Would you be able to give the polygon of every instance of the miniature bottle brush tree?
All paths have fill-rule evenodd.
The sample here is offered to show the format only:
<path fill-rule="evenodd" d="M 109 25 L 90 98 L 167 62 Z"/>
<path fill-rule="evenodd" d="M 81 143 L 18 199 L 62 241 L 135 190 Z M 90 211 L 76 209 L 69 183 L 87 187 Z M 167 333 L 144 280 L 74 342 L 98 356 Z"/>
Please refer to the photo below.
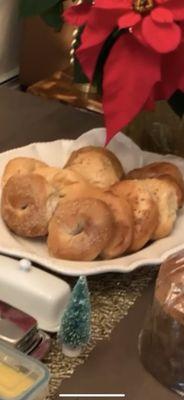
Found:
<path fill-rule="evenodd" d="M 72 292 L 70 300 L 67 306 L 62 319 L 60 329 L 58 333 L 58 341 L 62 348 L 64 354 L 70 357 L 75 357 L 79 355 L 83 347 L 88 343 L 90 336 L 91 315 L 90 296 L 88 288 L 87 281 L 86 277 L 81 276 L 78 280 Z"/>

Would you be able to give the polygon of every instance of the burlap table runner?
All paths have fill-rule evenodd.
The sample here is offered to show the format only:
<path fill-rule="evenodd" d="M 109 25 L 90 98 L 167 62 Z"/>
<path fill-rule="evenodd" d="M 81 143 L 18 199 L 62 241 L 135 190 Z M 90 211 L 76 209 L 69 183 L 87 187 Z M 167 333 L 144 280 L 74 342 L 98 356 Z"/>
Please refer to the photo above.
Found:
<path fill-rule="evenodd" d="M 113 329 L 122 318 L 127 315 L 129 308 L 133 305 L 136 300 L 142 293 L 144 289 L 152 279 L 155 279 L 157 268 L 151 266 L 147 266 L 128 274 L 113 274 L 99 275 L 88 278 L 89 289 L 91 295 L 92 317 L 92 329 L 90 342 L 83 352 L 79 357 L 74 359 L 64 356 L 57 343 L 56 337 L 53 337 L 51 349 L 47 357 L 44 361 L 49 368 L 51 373 L 51 378 L 48 399 L 51 399 L 64 378 L 69 378 L 77 366 L 85 362 L 86 359 L 98 341 L 102 340 L 109 337 Z M 70 283 L 75 284 L 74 279 Z"/>

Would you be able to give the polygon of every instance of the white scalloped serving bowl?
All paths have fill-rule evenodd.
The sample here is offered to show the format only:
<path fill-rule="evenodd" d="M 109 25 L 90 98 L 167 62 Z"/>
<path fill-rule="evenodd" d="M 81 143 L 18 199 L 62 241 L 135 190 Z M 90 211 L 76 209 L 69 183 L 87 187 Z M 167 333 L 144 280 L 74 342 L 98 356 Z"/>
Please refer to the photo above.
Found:
<path fill-rule="evenodd" d="M 159 264 L 165 260 L 168 256 L 179 250 L 184 249 L 184 208 L 179 213 L 176 223 L 171 235 L 163 239 L 154 242 L 140 251 L 135 253 L 111 260 L 98 260 L 90 262 L 76 262 L 56 259 L 49 255 L 45 241 L 34 239 L 35 240 L 21 238 L 13 234 L 8 229 L 0 216 L 0 252 L 6 255 L 29 259 L 33 262 L 37 263 L 49 270 L 57 273 L 71 276 L 88 275 L 111 272 L 121 272 L 126 273 L 134 270 L 143 265 L 152 265 Z M 0 154 L 0 176 L 1 178 L 6 163 L 12 158 L 20 156 L 33 157 L 46 162 L 50 165 L 60 166 L 64 165 L 69 155 L 73 150 L 90 144 L 103 146 L 104 142 L 105 133 L 104 129 L 99 128 L 86 133 L 75 141 L 60 140 L 44 143 L 34 143 L 27 146 L 5 152 Z M 151 162 L 164 159 L 172 162 L 179 166 L 184 175 L 184 163 L 183 159 L 171 155 L 163 156 L 152 153 L 144 152 L 128 138 L 124 135 L 120 133 L 110 143 L 109 148 L 118 156 L 126 171 L 143 165 Z"/>

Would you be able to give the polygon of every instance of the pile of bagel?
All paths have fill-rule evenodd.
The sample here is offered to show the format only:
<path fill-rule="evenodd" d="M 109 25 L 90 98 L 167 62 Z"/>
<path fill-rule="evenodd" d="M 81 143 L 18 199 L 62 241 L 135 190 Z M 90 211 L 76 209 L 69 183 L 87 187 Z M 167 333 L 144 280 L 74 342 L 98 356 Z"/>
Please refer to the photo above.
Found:
<path fill-rule="evenodd" d="M 99 147 L 87 146 L 73 152 L 63 168 L 52 167 L 41 161 L 30 158 L 22 157 L 11 159 L 6 166 L 2 178 L 1 215 L 7 227 L 15 234 L 27 238 L 36 238 L 45 237 L 50 255 L 57 258 L 78 261 L 91 261 L 97 259 L 110 259 L 141 250 L 147 244 L 167 236 L 171 233 L 175 223 L 179 208 L 183 207 L 184 197 L 184 184 L 181 172 L 174 164 L 167 162 L 161 162 L 153 163 L 131 171 L 126 175 L 120 161 L 111 151 Z"/>

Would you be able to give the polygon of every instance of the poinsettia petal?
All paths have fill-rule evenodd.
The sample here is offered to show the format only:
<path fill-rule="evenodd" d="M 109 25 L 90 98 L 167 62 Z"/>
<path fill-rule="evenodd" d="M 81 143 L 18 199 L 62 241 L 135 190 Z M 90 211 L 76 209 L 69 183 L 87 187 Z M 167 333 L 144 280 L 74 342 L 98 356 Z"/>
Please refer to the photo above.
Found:
<path fill-rule="evenodd" d="M 184 43 L 182 43 L 175 51 L 164 56 L 163 60 L 162 73 L 162 79 L 163 83 L 162 84 L 164 92 L 164 95 L 166 99 L 170 98 L 174 92 L 178 89 L 179 89 L 184 92 Z"/>
<path fill-rule="evenodd" d="M 155 0 L 156 3 L 160 5 L 161 4 L 167 3 L 169 0 Z"/>
<path fill-rule="evenodd" d="M 148 46 L 147 43 L 144 38 L 142 34 L 142 22 L 141 22 L 137 24 L 134 27 L 133 26 L 131 31 L 135 38 L 141 43 L 147 47 Z"/>
<path fill-rule="evenodd" d="M 184 1 L 182 0 L 169 0 L 166 5 L 167 9 L 171 11 L 175 20 L 181 21 L 184 20 Z"/>
<path fill-rule="evenodd" d="M 141 110 L 150 94 L 151 90 L 155 83 L 160 80 L 160 55 L 143 46 L 129 34 L 124 34 L 117 39 L 108 57 L 104 67 L 103 86 L 103 105 L 107 130 L 107 142 L 123 127 L 129 123 L 136 115 Z"/>
<path fill-rule="evenodd" d="M 165 91 L 163 80 L 163 75 L 162 77 L 162 81 L 157 83 L 154 88 L 154 95 L 155 101 L 166 100 L 167 98 Z"/>
<path fill-rule="evenodd" d="M 73 6 L 72 6 L 66 9 L 64 13 L 64 18 L 69 24 L 77 26 L 80 26 L 86 23 L 87 22 L 89 13 L 91 8 L 91 4 L 88 2 L 86 1 L 79 5 Z"/>
<path fill-rule="evenodd" d="M 131 0 L 95 0 L 94 6 L 100 8 L 107 9 L 105 10 L 109 9 L 113 10 L 114 9 L 129 10 L 133 9 Z"/>
<path fill-rule="evenodd" d="M 181 31 L 180 27 L 176 24 L 175 23 L 165 24 L 159 24 L 152 20 L 151 16 L 150 15 L 146 17 L 145 17 L 142 24 L 142 33 L 144 38 L 149 45 L 156 51 L 160 53 L 165 53 L 170 52 L 176 49 L 180 43 L 181 39 Z"/>
<path fill-rule="evenodd" d="M 144 106 L 144 108 L 149 109 L 151 111 L 155 107 L 155 103 L 160 100 L 164 100 L 164 91 L 162 89 L 162 82 L 160 81 L 158 82 L 156 82 L 156 83 L 152 89 L 150 96 L 146 102 Z"/>
<path fill-rule="evenodd" d="M 151 12 L 151 16 L 152 20 L 158 23 L 172 23 L 173 21 L 173 14 L 167 9 L 163 7 L 155 7 Z"/>
<path fill-rule="evenodd" d="M 140 14 L 136 13 L 133 10 L 132 12 L 126 13 L 119 18 L 118 21 L 118 26 L 120 29 L 125 28 L 131 27 L 135 25 L 142 19 Z"/>
<path fill-rule="evenodd" d="M 90 13 L 88 20 L 88 24 L 85 27 L 83 32 L 81 36 L 81 46 L 77 49 L 76 54 L 79 61 L 85 73 L 89 80 L 92 80 L 96 66 L 97 61 L 103 46 L 106 40 L 116 26 L 117 22 L 117 11 L 109 13 L 109 11 L 106 12 L 103 10 L 93 8 L 93 9 Z"/>
<path fill-rule="evenodd" d="M 153 111 L 155 108 L 155 104 L 154 93 L 154 89 L 153 89 L 149 97 L 146 101 L 144 105 L 144 109 L 151 111 Z"/>

